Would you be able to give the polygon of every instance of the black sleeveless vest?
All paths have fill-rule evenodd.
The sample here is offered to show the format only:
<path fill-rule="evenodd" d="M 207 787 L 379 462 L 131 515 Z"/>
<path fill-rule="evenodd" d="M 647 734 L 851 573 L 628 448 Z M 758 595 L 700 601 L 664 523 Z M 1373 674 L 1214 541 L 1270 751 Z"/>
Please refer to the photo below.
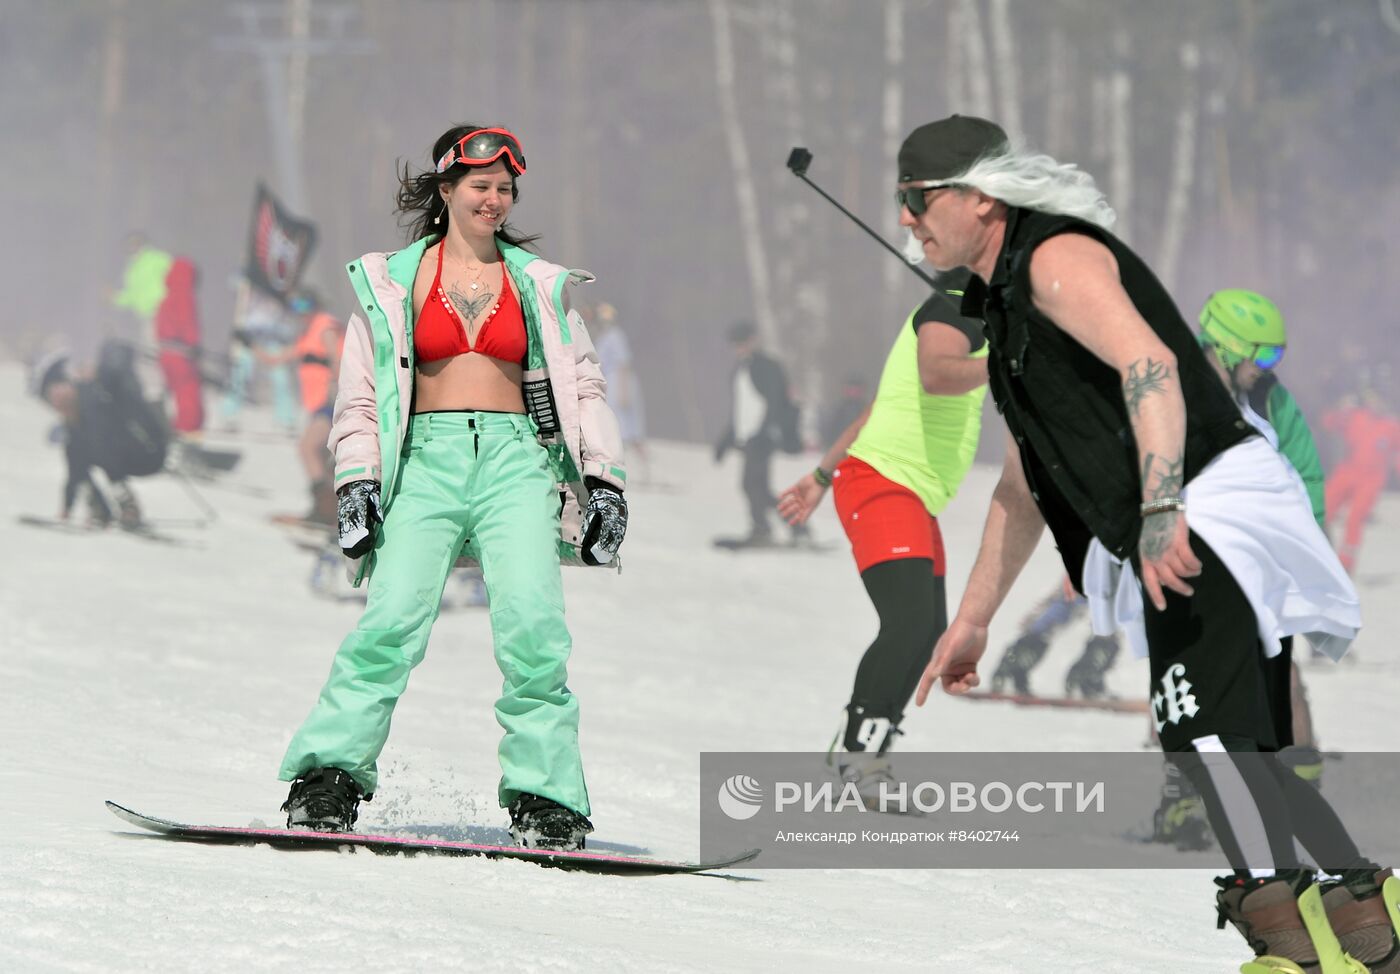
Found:
<path fill-rule="evenodd" d="M 1107 246 L 1117 261 L 1121 283 L 1138 311 L 1176 358 L 1186 408 L 1185 477 L 1187 483 L 1223 450 L 1255 434 L 1206 359 L 1193 334 L 1160 282 L 1135 253 L 1105 229 L 1075 218 L 1010 207 L 1002 250 L 989 283 L 973 277 L 964 300 L 963 312 L 985 320 L 990 390 L 1018 447 L 1032 493 L 1053 534 L 1073 583 L 1080 586 L 1083 560 L 1091 537 L 1096 537 L 1115 556 L 1126 559 L 1136 552 L 1140 531 L 1141 478 L 1138 451 L 1123 395 L 1120 373 L 1096 357 L 1031 305 L 1030 256 L 1036 247 L 1050 237 L 1067 232 L 1084 233 Z"/>

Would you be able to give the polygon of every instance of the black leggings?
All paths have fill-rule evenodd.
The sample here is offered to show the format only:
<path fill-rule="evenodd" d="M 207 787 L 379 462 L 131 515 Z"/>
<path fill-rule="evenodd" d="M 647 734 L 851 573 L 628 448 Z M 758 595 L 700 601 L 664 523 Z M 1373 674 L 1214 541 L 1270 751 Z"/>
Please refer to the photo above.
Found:
<path fill-rule="evenodd" d="M 851 702 L 865 717 L 887 718 L 892 726 L 898 724 L 928 662 L 934 645 L 948 626 L 944 578 L 935 574 L 932 560 L 923 558 L 905 558 L 878 563 L 868 568 L 860 575 L 879 618 L 879 632 L 863 656 L 857 669 Z"/>

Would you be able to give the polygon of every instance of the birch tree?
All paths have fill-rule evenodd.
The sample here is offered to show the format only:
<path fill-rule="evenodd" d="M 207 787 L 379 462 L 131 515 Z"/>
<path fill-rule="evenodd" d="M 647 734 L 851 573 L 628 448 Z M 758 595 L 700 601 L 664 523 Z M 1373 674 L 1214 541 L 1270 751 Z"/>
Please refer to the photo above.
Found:
<path fill-rule="evenodd" d="M 1011 139 L 1016 140 L 1024 137 L 1020 107 L 1017 61 L 1009 11 L 1009 0 L 991 0 L 989 21 L 991 42 L 996 68 L 998 103 L 1000 115 L 998 121 Z"/>
<path fill-rule="evenodd" d="M 992 117 L 993 107 L 986 40 L 976 0 L 958 0 L 959 22 L 966 53 L 968 108 L 971 114 L 988 119 Z"/>
<path fill-rule="evenodd" d="M 1200 54 L 1196 46 L 1189 42 L 1180 46 L 1180 59 L 1182 68 L 1181 103 L 1176 116 L 1173 160 L 1161 239 L 1158 248 L 1157 271 L 1170 292 L 1175 284 L 1195 173 L 1196 137 L 1198 113 L 1198 78 Z"/>
<path fill-rule="evenodd" d="M 1114 233 L 1126 241 L 1131 241 L 1131 224 L 1133 177 L 1132 133 L 1131 126 L 1132 80 L 1127 68 L 1130 46 L 1129 36 L 1126 31 L 1119 31 L 1115 38 L 1115 64 L 1110 76 L 1108 105 L 1109 169 L 1109 200 L 1118 215 Z"/>
<path fill-rule="evenodd" d="M 109 0 L 103 54 L 102 87 L 100 100 L 101 112 L 97 132 L 98 150 L 96 156 L 97 211 L 98 231 L 88 236 L 89 268 L 105 268 L 104 251 L 112 245 L 114 217 L 113 207 L 115 179 L 116 141 L 119 117 L 124 106 L 127 48 L 127 0 Z M 100 304 L 101 297 L 92 290 L 88 321 L 103 321 L 106 315 Z"/>
<path fill-rule="evenodd" d="M 718 90 L 722 125 L 725 135 L 736 194 L 743 246 L 751 288 L 757 329 L 762 341 L 772 346 L 776 343 L 777 331 L 771 295 L 771 286 L 761 233 L 756 189 L 748 146 L 738 111 L 730 4 L 727 0 L 709 0 L 714 39 L 716 84 Z"/>
<path fill-rule="evenodd" d="M 1073 126 L 1071 118 L 1072 92 L 1068 45 L 1064 30 L 1058 26 L 1051 28 L 1048 41 L 1047 102 L 1044 138 L 1047 152 L 1057 158 L 1061 158 L 1070 144 Z"/>
<path fill-rule="evenodd" d="M 951 112 L 965 112 L 968 102 L 968 90 L 966 78 L 965 52 L 963 22 L 960 5 L 951 5 L 946 12 L 944 67 L 944 87 L 947 94 L 948 104 Z"/>
<path fill-rule="evenodd" d="M 883 157 L 886 172 L 892 179 L 897 170 L 898 149 L 903 136 L 902 74 L 905 56 L 902 40 L 904 31 L 905 9 L 904 0 L 886 0 L 884 26 L 886 73 L 882 101 Z M 895 306 L 902 270 L 894 260 L 886 260 L 883 264 L 883 285 L 885 318 L 892 319 L 899 313 Z M 894 221 L 898 218 L 897 209 L 893 214 Z"/>

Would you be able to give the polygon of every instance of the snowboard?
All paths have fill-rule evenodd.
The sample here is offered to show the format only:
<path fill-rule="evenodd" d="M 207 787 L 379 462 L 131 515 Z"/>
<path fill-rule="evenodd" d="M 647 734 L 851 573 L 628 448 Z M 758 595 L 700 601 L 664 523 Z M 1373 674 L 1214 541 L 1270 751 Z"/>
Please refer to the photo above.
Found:
<path fill-rule="evenodd" d="M 761 850 L 754 849 L 726 858 L 702 862 L 676 862 L 587 850 L 575 852 L 553 851 L 411 837 L 349 833 L 329 833 L 271 828 L 240 828 L 189 825 L 144 815 L 108 800 L 106 807 L 124 821 L 171 839 L 220 844 L 243 845 L 266 844 L 276 848 L 292 849 L 358 847 L 378 854 L 415 853 L 449 856 L 521 860 L 559 869 L 608 874 L 660 875 L 710 872 L 747 862 L 758 856 Z"/>
<path fill-rule="evenodd" d="M 961 699 L 986 702 L 1004 702 L 1019 706 L 1090 710 L 1142 715 L 1148 713 L 1148 701 L 1140 699 L 1100 698 L 1090 699 L 1063 697 L 1052 697 L 975 690 L 958 695 Z"/>

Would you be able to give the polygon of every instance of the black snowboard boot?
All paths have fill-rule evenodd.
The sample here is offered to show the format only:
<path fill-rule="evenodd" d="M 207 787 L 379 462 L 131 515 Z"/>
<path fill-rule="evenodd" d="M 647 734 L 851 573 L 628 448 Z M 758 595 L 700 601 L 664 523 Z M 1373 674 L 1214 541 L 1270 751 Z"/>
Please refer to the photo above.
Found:
<path fill-rule="evenodd" d="M 357 818 L 359 801 L 367 800 L 355 780 L 345 771 L 335 768 L 318 768 L 305 773 L 293 781 L 288 798 L 281 809 L 288 813 L 287 828 L 329 832 L 350 832 Z"/>
<path fill-rule="evenodd" d="M 1089 639 L 1080 658 L 1073 664 L 1066 675 L 1065 688 L 1066 696 L 1071 697 L 1078 695 L 1087 700 L 1098 699 L 1105 696 L 1105 674 L 1114 662 L 1119 651 L 1119 643 L 1115 636 L 1095 636 Z"/>
<path fill-rule="evenodd" d="M 521 793 L 510 804 L 508 809 L 511 820 L 510 833 L 516 844 L 522 848 L 555 851 L 582 851 L 585 847 L 585 836 L 595 830 L 588 818 L 550 799 L 530 793 Z"/>
<path fill-rule="evenodd" d="M 1029 695 L 1029 674 L 1044 656 L 1048 648 L 1048 641 L 1041 635 L 1027 632 L 1008 647 L 992 676 L 992 693 L 1010 692 L 1020 695 Z"/>
<path fill-rule="evenodd" d="M 1202 800 L 1191 782 L 1176 764 L 1169 762 L 1165 764 L 1165 778 L 1162 786 L 1160 804 L 1154 813 L 1152 841 L 1172 845 L 1182 851 L 1202 851 L 1212 848 L 1214 841 Z"/>

